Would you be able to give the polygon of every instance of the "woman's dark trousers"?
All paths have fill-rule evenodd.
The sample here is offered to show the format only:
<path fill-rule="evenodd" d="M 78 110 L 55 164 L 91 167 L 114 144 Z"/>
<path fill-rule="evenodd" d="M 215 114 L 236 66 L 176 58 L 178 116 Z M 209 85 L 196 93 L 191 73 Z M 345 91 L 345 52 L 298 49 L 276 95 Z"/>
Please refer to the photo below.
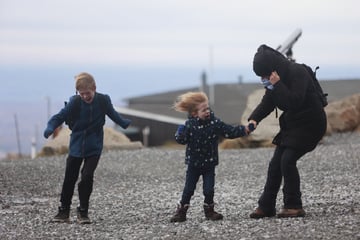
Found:
<path fill-rule="evenodd" d="M 283 192 L 284 199 L 283 200 L 284 204 L 284 208 L 298 209 L 302 208 L 302 204 L 300 186 L 300 178 L 298 170 L 296 165 L 298 160 L 306 153 L 306 151 L 293 149 L 292 148 L 284 147 L 277 146 L 274 152 L 274 154 L 269 164 L 266 182 L 263 192 L 258 202 L 260 209 L 269 214 L 271 213 L 275 213 L 276 205 L 276 199 L 281 185 L 282 179 L 284 179 Z"/>

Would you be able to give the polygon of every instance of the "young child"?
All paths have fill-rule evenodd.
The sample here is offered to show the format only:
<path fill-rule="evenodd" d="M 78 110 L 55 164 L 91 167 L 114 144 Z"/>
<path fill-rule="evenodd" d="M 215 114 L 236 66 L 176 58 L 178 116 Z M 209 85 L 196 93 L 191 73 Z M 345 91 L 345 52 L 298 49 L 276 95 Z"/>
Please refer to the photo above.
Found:
<path fill-rule="evenodd" d="M 248 135 L 250 132 L 249 128 L 241 125 L 237 126 L 232 126 L 225 123 L 215 116 L 209 107 L 208 99 L 205 93 L 201 92 L 189 92 L 179 96 L 177 100 L 174 104 L 174 110 L 188 113 L 188 118 L 184 125 L 180 125 L 175 135 L 176 141 L 180 144 L 186 144 L 186 153 L 185 162 L 188 166 L 187 167 L 185 186 L 183 190 L 181 201 L 178 205 L 175 215 L 171 218 L 170 222 L 182 222 L 186 220 L 186 214 L 190 204 L 190 200 L 194 193 L 198 181 L 201 175 L 203 179 L 204 209 L 205 217 L 209 220 L 219 220 L 223 218 L 223 215 L 214 211 L 214 200 L 215 168 L 218 164 L 218 148 L 219 136 L 227 138 L 235 138 Z"/>
<path fill-rule="evenodd" d="M 76 109 L 76 116 L 73 120 L 74 122 L 70 139 L 69 152 L 66 163 L 65 175 L 60 199 L 61 205 L 58 210 L 58 214 L 53 218 L 52 222 L 69 222 L 70 208 L 75 185 L 78 178 L 81 165 L 83 164 L 81 171 L 81 179 L 78 185 L 78 192 L 80 205 L 77 209 L 77 219 L 80 224 L 91 223 L 88 215 L 89 201 L 93 186 L 93 181 L 94 173 L 101 155 L 103 147 L 103 126 L 105 123 L 105 115 L 123 128 L 127 128 L 130 124 L 130 120 L 122 118 L 115 110 L 108 95 L 101 94 L 96 92 L 96 84 L 94 79 L 89 73 L 81 73 L 75 77 L 76 81 L 75 87 L 79 95 L 71 97 L 69 103 L 49 120 L 46 128 L 44 132 L 44 137 L 48 138 L 54 131 L 58 127 L 70 116 L 74 113 L 74 109 Z"/>

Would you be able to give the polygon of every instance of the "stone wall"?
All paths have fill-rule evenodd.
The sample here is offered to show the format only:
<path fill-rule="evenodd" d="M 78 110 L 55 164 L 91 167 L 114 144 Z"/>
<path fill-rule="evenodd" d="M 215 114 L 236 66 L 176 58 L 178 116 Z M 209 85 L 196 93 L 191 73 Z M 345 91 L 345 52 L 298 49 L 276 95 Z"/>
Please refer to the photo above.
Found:
<path fill-rule="evenodd" d="M 328 106 L 325 109 L 328 122 L 326 135 L 330 135 L 334 133 L 354 131 L 360 132 L 360 93 L 343 98 L 337 101 L 330 102 Z M 220 148 L 225 149 L 234 148 L 257 147 L 273 147 L 272 140 L 273 138 L 279 130 L 278 117 L 277 119 L 274 110 L 269 116 L 262 120 L 258 127 L 249 137 L 230 140 L 226 139 L 220 144 Z M 260 101 L 264 93 L 263 89 L 255 91 L 249 95 L 247 105 L 240 122 L 245 125 L 247 125 L 247 119 Z M 281 116 L 281 112 L 278 108 L 278 116 Z"/>
<path fill-rule="evenodd" d="M 71 131 L 66 127 L 61 127 L 54 138 L 50 137 L 43 147 L 38 155 L 41 156 L 46 156 L 58 154 L 68 154 L 68 146 L 70 138 Z M 137 149 L 143 147 L 141 142 L 132 142 L 123 134 L 109 127 L 104 127 L 104 150 L 117 149 Z"/>

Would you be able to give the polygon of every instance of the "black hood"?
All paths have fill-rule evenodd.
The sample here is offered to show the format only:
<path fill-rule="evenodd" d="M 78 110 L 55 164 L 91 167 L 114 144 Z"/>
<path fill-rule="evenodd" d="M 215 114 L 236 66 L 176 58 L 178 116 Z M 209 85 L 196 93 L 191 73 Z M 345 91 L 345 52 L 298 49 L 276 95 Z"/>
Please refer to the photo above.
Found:
<path fill-rule="evenodd" d="M 276 71 L 277 71 L 280 76 L 284 71 L 286 67 L 290 62 L 281 53 L 263 44 L 257 50 L 257 51 L 254 56 L 253 63 L 253 70 L 257 76 L 263 77 L 266 76 L 270 76 L 271 72 Z"/>

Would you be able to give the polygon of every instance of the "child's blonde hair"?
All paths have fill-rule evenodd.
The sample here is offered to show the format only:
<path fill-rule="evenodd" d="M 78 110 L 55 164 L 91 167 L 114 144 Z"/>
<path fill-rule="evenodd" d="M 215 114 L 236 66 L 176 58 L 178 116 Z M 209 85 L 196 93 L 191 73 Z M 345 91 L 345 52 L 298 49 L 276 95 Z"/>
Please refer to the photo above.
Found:
<path fill-rule="evenodd" d="M 78 90 L 90 88 L 96 89 L 96 84 L 94 79 L 93 76 L 85 72 L 83 72 L 74 77 L 76 82 L 75 84 L 76 90 Z"/>
<path fill-rule="evenodd" d="M 187 112 L 191 114 L 197 111 L 197 106 L 200 104 L 208 101 L 208 99 L 207 95 L 203 92 L 188 92 L 179 96 L 178 96 L 173 106 L 173 107 L 176 111 L 183 112 Z"/>

